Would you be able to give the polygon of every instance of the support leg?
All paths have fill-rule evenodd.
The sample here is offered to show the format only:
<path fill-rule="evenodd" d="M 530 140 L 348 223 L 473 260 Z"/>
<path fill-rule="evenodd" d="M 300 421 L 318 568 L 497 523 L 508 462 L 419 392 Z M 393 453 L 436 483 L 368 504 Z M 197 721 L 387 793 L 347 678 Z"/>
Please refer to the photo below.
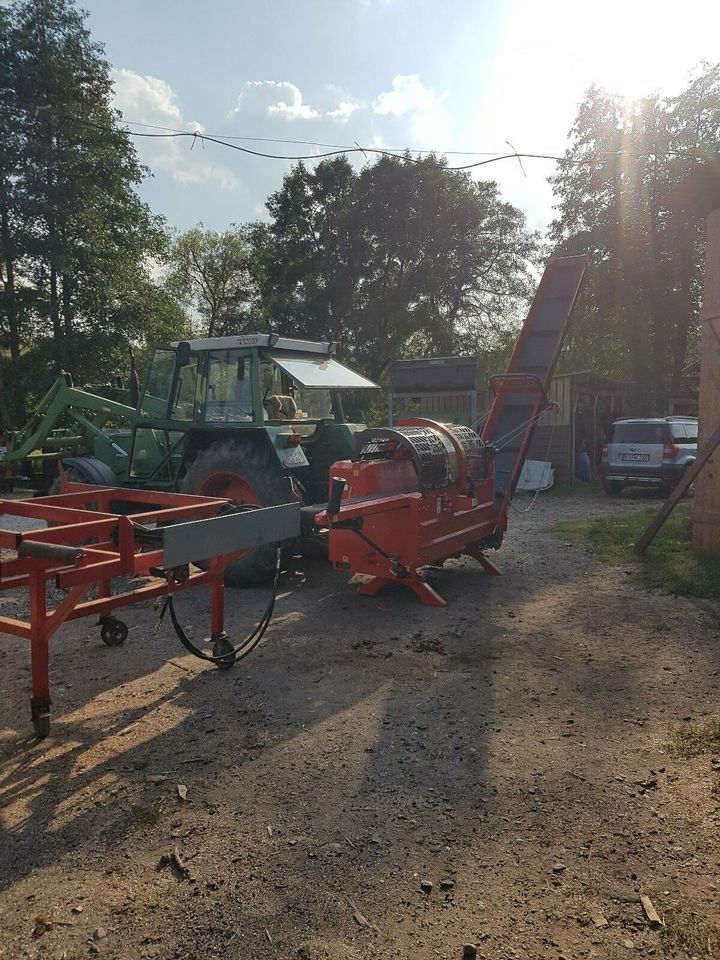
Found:
<path fill-rule="evenodd" d="M 483 552 L 473 547 L 469 547 L 464 550 L 465 554 L 474 558 L 480 563 L 486 573 L 496 576 L 500 576 L 501 572 L 489 559 Z"/>
<path fill-rule="evenodd" d="M 49 734 L 50 728 L 49 657 L 48 635 L 46 629 L 47 612 L 46 605 L 46 590 L 44 572 L 32 572 L 29 577 L 29 590 L 31 633 L 31 661 L 32 683 L 31 716 L 37 736 L 42 739 Z"/>
<path fill-rule="evenodd" d="M 446 601 L 431 587 L 423 579 L 416 575 L 404 579 L 394 578 L 374 577 L 358 588 L 358 594 L 365 596 L 375 596 L 386 586 L 390 584 L 405 586 L 414 591 L 423 604 L 428 605 L 442 607 L 446 606 Z"/>
<path fill-rule="evenodd" d="M 235 661 L 232 644 L 228 639 L 224 629 L 224 569 L 220 569 L 215 575 L 210 588 L 211 598 L 211 639 L 213 643 L 213 656 L 218 657 L 228 655 L 226 659 L 216 663 L 217 667 L 222 670 L 231 668 Z"/>
<path fill-rule="evenodd" d="M 210 588 L 211 598 L 211 633 L 213 638 L 220 635 L 224 635 L 224 572 L 220 571 L 214 578 Z"/>

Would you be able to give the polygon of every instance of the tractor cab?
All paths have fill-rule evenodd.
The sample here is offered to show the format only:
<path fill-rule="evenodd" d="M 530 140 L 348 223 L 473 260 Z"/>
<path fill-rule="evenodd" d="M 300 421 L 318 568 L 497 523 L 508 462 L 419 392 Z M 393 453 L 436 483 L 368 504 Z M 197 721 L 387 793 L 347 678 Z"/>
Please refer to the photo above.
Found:
<path fill-rule="evenodd" d="M 130 462 L 130 480 L 135 484 L 180 486 L 191 464 L 205 448 L 232 440 L 267 450 L 281 471 L 291 476 L 304 501 L 314 503 L 327 500 L 327 470 L 330 464 L 352 454 L 354 434 L 365 425 L 347 423 L 342 402 L 342 392 L 377 388 L 376 384 L 338 362 L 334 356 L 337 345 L 257 334 L 245 336 L 181 341 L 155 350 L 139 401 Z"/>

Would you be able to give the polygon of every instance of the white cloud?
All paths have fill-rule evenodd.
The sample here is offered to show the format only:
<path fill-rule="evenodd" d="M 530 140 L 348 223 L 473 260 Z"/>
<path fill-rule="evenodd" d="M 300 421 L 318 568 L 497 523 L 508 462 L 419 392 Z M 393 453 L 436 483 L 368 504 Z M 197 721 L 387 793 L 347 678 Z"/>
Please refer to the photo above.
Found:
<path fill-rule="evenodd" d="M 325 116 L 339 123 L 344 124 L 348 122 L 354 112 L 361 108 L 361 104 L 346 100 L 339 103 L 337 108 L 326 113 Z"/>
<path fill-rule="evenodd" d="M 302 93 L 296 85 L 287 81 L 255 80 L 246 82 L 238 97 L 237 105 L 231 112 L 231 116 L 242 114 L 253 116 L 276 116 L 285 120 L 308 119 L 316 119 L 321 115 L 316 109 L 303 102 Z"/>
<path fill-rule="evenodd" d="M 421 145 L 442 148 L 450 132 L 451 118 L 443 105 L 448 93 L 436 95 L 432 88 L 426 87 L 417 74 L 401 75 L 394 76 L 392 83 L 392 90 L 380 93 L 373 103 L 373 109 L 376 114 L 398 117 L 408 117 L 410 121 L 410 129 L 413 136 Z"/>
<path fill-rule="evenodd" d="M 185 121 L 174 91 L 164 80 L 151 76 L 143 76 L 131 70 L 122 68 L 112 70 L 115 105 L 122 113 L 125 120 L 200 133 L 204 132 L 203 126 L 197 121 Z M 239 183 L 232 170 L 214 163 L 203 156 L 202 144 L 188 138 L 166 139 L 140 139 L 136 141 L 143 160 L 154 170 L 162 170 L 178 183 L 210 183 L 222 189 L 232 189 Z"/>
<path fill-rule="evenodd" d="M 265 80 L 253 80 L 245 82 L 237 100 L 237 104 L 228 116 L 233 118 L 241 115 L 246 118 L 279 118 L 286 121 L 303 120 L 329 119 L 341 124 L 347 123 L 353 114 L 362 107 L 362 103 L 353 101 L 342 89 L 330 85 L 326 88 L 327 92 L 339 98 L 338 106 L 328 111 L 304 102 L 302 92 L 297 85 L 289 81 Z"/>

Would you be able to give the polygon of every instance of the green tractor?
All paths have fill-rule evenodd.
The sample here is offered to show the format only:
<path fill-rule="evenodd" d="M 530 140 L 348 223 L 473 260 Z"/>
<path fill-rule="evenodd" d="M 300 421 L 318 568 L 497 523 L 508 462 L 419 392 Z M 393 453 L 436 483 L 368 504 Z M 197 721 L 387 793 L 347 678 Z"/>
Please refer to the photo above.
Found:
<path fill-rule="evenodd" d="M 352 456 L 354 434 L 366 426 L 346 422 L 342 402 L 343 391 L 377 389 L 377 385 L 339 363 L 334 357 L 336 344 L 289 339 L 270 334 L 181 341 L 155 350 L 142 390 L 117 386 L 100 394 L 74 388 L 68 375 L 60 376 L 25 427 L 11 436 L 4 463 L 10 466 L 33 461 L 44 465 L 46 482 L 56 475 L 59 459 L 69 479 L 87 483 L 179 492 L 227 498 L 239 504 L 270 506 L 299 499 L 304 507 L 301 551 L 322 542 L 322 535 L 314 528 L 313 517 L 328 498 L 328 469 L 333 462 Z M 272 545 L 253 548 L 227 568 L 226 581 L 234 586 L 265 582 L 274 572 L 275 550 Z"/>

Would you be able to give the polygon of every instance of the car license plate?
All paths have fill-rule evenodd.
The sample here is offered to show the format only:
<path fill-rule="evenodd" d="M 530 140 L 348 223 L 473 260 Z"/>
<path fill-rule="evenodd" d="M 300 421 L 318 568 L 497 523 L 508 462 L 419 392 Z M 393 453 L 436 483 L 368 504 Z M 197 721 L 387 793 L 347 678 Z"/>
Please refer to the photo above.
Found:
<path fill-rule="evenodd" d="M 624 462 L 649 462 L 649 453 L 637 453 L 635 454 L 622 454 L 620 459 Z"/>

